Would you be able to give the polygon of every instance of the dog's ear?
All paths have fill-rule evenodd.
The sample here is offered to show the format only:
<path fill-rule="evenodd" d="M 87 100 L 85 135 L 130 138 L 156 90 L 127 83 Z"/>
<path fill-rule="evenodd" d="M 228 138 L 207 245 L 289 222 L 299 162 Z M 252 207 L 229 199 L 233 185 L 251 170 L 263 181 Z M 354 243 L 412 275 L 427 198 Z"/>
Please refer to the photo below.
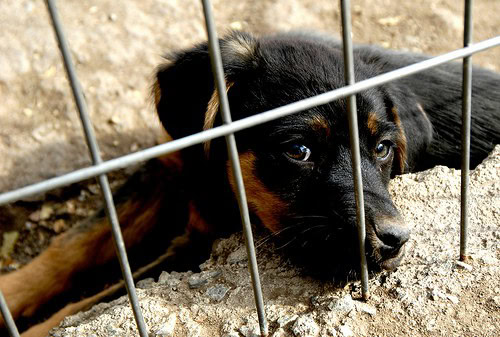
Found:
<path fill-rule="evenodd" d="M 167 132 L 175 139 L 183 137 L 212 127 L 219 108 L 219 102 L 215 87 L 207 44 L 203 43 L 191 49 L 177 53 L 169 58 L 170 63 L 159 67 L 156 74 L 156 80 L 153 86 L 153 94 L 159 118 Z M 257 40 L 247 33 L 233 32 L 219 41 L 226 80 L 228 90 L 242 72 L 247 71 L 256 57 L 257 49 Z"/>
<path fill-rule="evenodd" d="M 433 133 L 432 125 L 426 113 L 414 95 L 411 94 L 411 90 L 405 90 L 403 85 L 394 85 L 390 83 L 384 86 L 385 96 L 385 103 L 388 116 L 396 126 L 398 130 L 397 144 L 396 154 L 392 170 L 392 175 L 405 173 L 413 169 L 418 162 L 420 156 L 424 153 L 431 142 Z"/>

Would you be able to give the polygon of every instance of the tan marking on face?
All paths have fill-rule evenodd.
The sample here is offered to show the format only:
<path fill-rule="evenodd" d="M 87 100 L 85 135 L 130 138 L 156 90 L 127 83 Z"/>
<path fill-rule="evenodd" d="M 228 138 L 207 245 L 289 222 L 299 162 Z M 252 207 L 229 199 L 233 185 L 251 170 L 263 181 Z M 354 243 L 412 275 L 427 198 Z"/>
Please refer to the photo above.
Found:
<path fill-rule="evenodd" d="M 378 128 L 378 122 L 377 117 L 375 112 L 369 112 L 368 114 L 367 125 L 368 129 L 369 129 L 371 134 L 374 135 L 376 135 Z"/>
<path fill-rule="evenodd" d="M 330 136 L 330 127 L 327 120 L 323 117 L 318 115 L 314 115 L 309 118 L 309 123 L 311 126 L 313 130 L 320 132 L 325 132 L 326 137 Z"/>
<path fill-rule="evenodd" d="M 207 105 L 207 109 L 205 115 L 203 130 L 205 131 L 213 128 L 217 114 L 219 110 L 220 102 L 219 95 L 217 89 L 215 89 Z M 210 143 L 211 145 L 210 139 L 204 143 L 204 150 L 207 157 L 208 157 L 210 149 Z M 226 81 L 226 94 L 234 83 Z"/>
<path fill-rule="evenodd" d="M 281 198 L 266 187 L 256 175 L 255 168 L 255 154 L 250 151 L 240 155 L 240 161 L 247 199 L 250 210 L 259 217 L 265 227 L 274 232 L 281 230 L 280 217 L 289 211 L 286 204 Z M 233 172 L 229 160 L 227 163 L 227 169 L 228 177 L 233 193 L 236 193 L 236 189 Z"/>
<path fill-rule="evenodd" d="M 407 141 L 405 133 L 404 128 L 401 121 L 396 107 L 393 107 L 392 110 L 394 121 L 398 129 L 398 136 L 396 141 L 397 149 L 397 158 L 399 162 L 400 170 L 401 173 L 404 173 L 407 165 L 406 161 L 407 159 L 406 148 L 407 150 Z"/>

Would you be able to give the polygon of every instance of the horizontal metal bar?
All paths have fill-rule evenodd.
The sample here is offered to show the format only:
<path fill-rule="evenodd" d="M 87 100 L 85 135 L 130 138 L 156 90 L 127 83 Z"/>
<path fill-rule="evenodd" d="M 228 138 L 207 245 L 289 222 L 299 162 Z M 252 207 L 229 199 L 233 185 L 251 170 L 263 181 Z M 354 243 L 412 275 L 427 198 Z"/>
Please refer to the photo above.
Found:
<path fill-rule="evenodd" d="M 359 82 L 349 86 L 337 89 L 283 106 L 221 126 L 153 147 L 104 162 L 100 164 L 74 171 L 70 173 L 8 192 L 0 194 L 0 205 L 15 201 L 29 196 L 93 177 L 143 161 L 150 159 L 219 137 L 270 121 L 345 97 L 382 84 L 426 70 L 456 59 L 462 58 L 487 49 L 500 45 L 500 36 L 474 44 L 469 47 L 460 49 L 408 66 Z"/>

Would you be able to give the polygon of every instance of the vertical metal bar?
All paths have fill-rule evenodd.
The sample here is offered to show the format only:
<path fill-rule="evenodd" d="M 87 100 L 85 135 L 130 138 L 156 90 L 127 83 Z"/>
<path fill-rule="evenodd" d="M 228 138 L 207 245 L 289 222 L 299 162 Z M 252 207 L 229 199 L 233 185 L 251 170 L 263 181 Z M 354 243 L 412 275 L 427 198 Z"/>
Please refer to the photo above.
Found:
<path fill-rule="evenodd" d="M 268 327 L 265 312 L 258 268 L 247 202 L 244 184 L 241 172 L 240 163 L 236 144 L 234 134 L 225 136 L 229 155 L 237 189 L 237 196 L 244 233 L 250 272 L 260 328 L 260 332 L 263 337 L 268 335 Z M 227 97 L 223 66 L 211 5 L 210 0 L 202 0 L 203 7 L 208 38 L 212 69 L 215 78 L 217 90 L 219 97 L 223 122 L 226 124 L 231 123 L 231 116 Z"/>
<path fill-rule="evenodd" d="M 20 336 L 14 321 L 11 314 L 9 310 L 5 299 L 2 292 L 0 290 L 0 310 L 4 319 L 4 321 L 10 336 L 13 337 L 18 337 Z"/>
<path fill-rule="evenodd" d="M 71 58 L 70 51 L 65 39 L 61 22 L 54 4 L 52 0 L 46 0 L 47 7 L 49 12 L 54 30 L 63 59 L 66 71 L 72 90 L 75 102 L 77 106 L 80 117 L 94 165 L 102 163 L 97 142 L 87 110 L 86 104 Z M 132 308 L 139 332 L 141 337 L 148 337 L 147 329 L 141 312 L 128 259 L 127 257 L 126 250 L 117 216 L 111 191 L 106 174 L 100 174 L 98 179 L 105 202 L 106 206 L 106 212 L 110 223 L 116 251 L 122 272 Z"/>
<path fill-rule="evenodd" d="M 461 176 L 461 210 L 460 233 L 460 260 L 464 262 L 467 258 L 467 253 L 466 249 L 467 243 L 467 231 L 469 222 L 468 207 L 470 176 L 469 178 L 470 155 L 470 139 L 471 117 L 471 104 L 472 82 L 472 71 L 471 56 L 463 58 L 463 86 L 462 90 L 463 95 L 462 110 L 462 153 Z M 464 47 L 468 47 L 472 42 L 473 23 L 472 14 L 473 0 L 465 0 L 464 21 Z"/>
<path fill-rule="evenodd" d="M 361 274 L 362 296 L 365 301 L 369 296 L 368 283 L 368 271 L 365 250 L 365 241 L 366 237 L 365 226 L 365 219 L 364 200 L 361 167 L 357 114 L 356 99 L 355 95 L 349 95 L 347 99 L 350 140 L 354 185 L 354 189 L 357 211 L 358 234 Z M 342 36 L 343 40 L 344 68 L 346 85 L 352 85 L 355 81 L 353 59 L 353 52 L 351 30 L 351 23 L 350 0 L 341 0 Z"/>

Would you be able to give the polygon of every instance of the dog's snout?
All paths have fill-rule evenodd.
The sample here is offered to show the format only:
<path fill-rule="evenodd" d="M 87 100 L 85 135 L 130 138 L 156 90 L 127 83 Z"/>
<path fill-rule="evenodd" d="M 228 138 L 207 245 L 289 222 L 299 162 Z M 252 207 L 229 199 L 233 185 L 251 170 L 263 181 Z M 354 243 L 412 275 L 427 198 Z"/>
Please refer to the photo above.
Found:
<path fill-rule="evenodd" d="M 410 234 L 410 230 L 399 216 L 395 217 L 379 217 L 375 223 L 375 233 L 379 242 L 379 251 L 383 257 L 388 258 L 392 256 L 397 255 L 405 243 L 409 240 Z"/>
<path fill-rule="evenodd" d="M 398 223 L 394 224 L 385 224 L 377 230 L 377 235 L 384 245 L 385 245 L 396 251 L 400 249 L 409 239 L 410 235 L 410 231 L 407 227 L 402 226 Z"/>

